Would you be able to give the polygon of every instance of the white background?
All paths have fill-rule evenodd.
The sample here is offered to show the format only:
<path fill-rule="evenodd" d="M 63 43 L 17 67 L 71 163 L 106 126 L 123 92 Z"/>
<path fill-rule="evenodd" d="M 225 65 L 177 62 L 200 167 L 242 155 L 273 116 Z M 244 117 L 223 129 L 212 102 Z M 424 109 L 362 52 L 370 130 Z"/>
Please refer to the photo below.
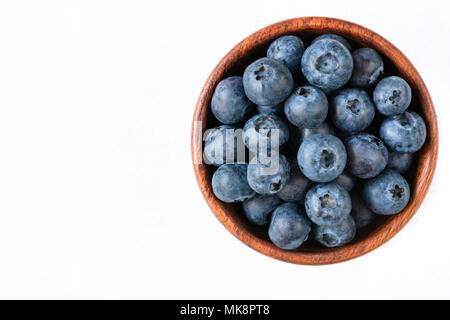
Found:
<path fill-rule="evenodd" d="M 280 298 L 450 298 L 450 207 L 449 203 L 450 145 L 450 1 L 203 1 L 4 1 L 0 2 L 0 298 Z M 429 193 L 416 216 L 393 240 L 366 256 L 336 265 L 313 267 L 286 264 L 261 255 L 235 239 L 213 216 L 202 197 L 195 181 L 190 158 L 190 128 L 195 102 L 210 71 L 229 49 L 249 34 L 269 24 L 289 18 L 309 15 L 331 16 L 359 23 L 386 37 L 408 56 L 423 77 L 434 101 L 440 125 L 440 153 L 437 171 Z"/>

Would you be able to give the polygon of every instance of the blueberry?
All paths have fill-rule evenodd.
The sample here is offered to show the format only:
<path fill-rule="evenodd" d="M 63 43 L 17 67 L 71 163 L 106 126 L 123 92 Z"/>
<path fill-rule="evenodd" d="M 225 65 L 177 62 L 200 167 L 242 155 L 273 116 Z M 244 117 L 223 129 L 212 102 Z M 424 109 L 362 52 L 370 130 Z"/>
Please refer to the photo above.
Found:
<path fill-rule="evenodd" d="M 335 135 L 343 141 L 349 137 L 356 134 L 361 133 L 356 131 L 355 132 L 349 131 L 336 130 Z"/>
<path fill-rule="evenodd" d="M 393 152 L 389 152 L 389 154 L 387 168 L 393 169 L 400 173 L 403 173 L 407 171 L 411 165 L 413 158 L 413 154 L 411 153 Z"/>
<path fill-rule="evenodd" d="M 332 126 L 325 122 L 322 122 L 318 127 L 314 128 L 303 128 L 301 131 L 301 140 L 302 140 L 309 136 L 316 134 L 325 134 L 334 135 L 334 130 Z"/>
<path fill-rule="evenodd" d="M 205 140 L 203 157 L 206 164 L 211 164 L 217 166 L 227 163 L 233 163 L 239 160 L 239 162 L 244 162 L 245 154 L 244 149 L 243 151 L 242 131 L 230 125 L 224 125 L 208 130 L 206 134 Z M 238 160 L 238 150 L 242 150 L 242 155 L 240 155 Z"/>
<path fill-rule="evenodd" d="M 349 215 L 343 220 L 339 224 L 329 225 L 321 225 L 323 226 L 315 225 L 313 228 L 313 238 L 320 243 L 327 247 L 337 247 L 342 246 L 352 241 L 356 233 L 356 225 L 354 219 Z"/>
<path fill-rule="evenodd" d="M 261 58 L 251 64 L 245 69 L 243 77 L 243 84 L 246 95 L 250 100 L 258 105 L 267 106 L 271 106 L 279 104 L 287 98 L 293 89 L 294 83 L 292 75 L 288 68 L 282 63 L 276 60 L 268 58 Z"/>
<path fill-rule="evenodd" d="M 290 166 L 288 161 L 282 154 L 276 154 L 273 152 L 271 157 L 262 158 L 264 157 L 255 157 L 248 166 L 247 173 L 247 177 L 248 183 L 253 190 L 260 194 L 264 194 L 266 195 L 278 193 L 288 182 L 290 177 Z"/>
<path fill-rule="evenodd" d="M 373 93 L 373 100 L 377 109 L 381 114 L 389 116 L 401 114 L 407 109 L 410 104 L 412 97 L 411 89 L 407 82 L 401 78 L 396 76 L 391 76 L 383 79 L 377 84 Z"/>
<path fill-rule="evenodd" d="M 296 158 L 289 158 L 290 170 L 290 178 L 286 185 L 282 188 L 280 192 L 277 193 L 277 196 L 283 200 L 289 202 L 298 202 L 303 201 L 306 193 L 311 183 L 311 181 L 304 176 L 299 169 L 298 164 Z"/>
<path fill-rule="evenodd" d="M 312 42 L 312 44 L 319 40 L 324 39 L 332 39 L 337 41 L 341 43 L 350 51 L 352 51 L 352 48 L 349 42 L 343 37 L 339 35 L 333 34 L 324 34 L 315 38 Z"/>
<path fill-rule="evenodd" d="M 301 58 L 303 54 L 304 50 L 304 45 L 301 39 L 296 36 L 291 35 L 287 35 L 279 38 L 272 42 L 269 47 L 267 53 L 267 57 L 277 60 L 283 63 L 288 67 L 292 74 L 296 74 L 300 72 Z"/>
<path fill-rule="evenodd" d="M 353 189 L 356 183 L 356 178 L 347 172 L 345 170 L 342 174 L 337 177 L 334 181 L 335 182 L 341 186 L 349 192 Z"/>
<path fill-rule="evenodd" d="M 368 95 L 363 89 L 355 89 L 346 89 L 339 91 L 337 95 L 332 99 L 331 106 L 331 118 L 335 126 L 342 131 L 353 132 L 363 131 L 365 129 L 372 123 L 375 115 L 375 108 Z"/>
<path fill-rule="evenodd" d="M 302 71 L 305 77 L 311 84 L 327 91 L 331 91 L 340 88 L 348 82 L 352 74 L 353 66 L 353 60 L 350 51 L 342 44 L 336 40 L 328 39 L 320 39 L 313 43 L 306 49 L 302 58 Z"/>
<path fill-rule="evenodd" d="M 398 213 L 405 208 L 409 201 L 410 193 L 410 189 L 406 180 L 397 172 L 388 168 L 378 176 L 367 181 L 363 189 L 363 196 L 364 200 L 370 209 L 377 214 L 390 215 Z"/>
<path fill-rule="evenodd" d="M 362 199 L 360 193 L 361 192 L 355 192 L 351 194 L 352 206 L 351 216 L 352 216 L 356 224 L 356 228 L 362 228 L 370 224 L 375 218 L 375 214 L 370 210 Z"/>
<path fill-rule="evenodd" d="M 315 134 L 304 139 L 298 151 L 297 159 L 300 169 L 305 176 L 311 180 L 317 182 L 328 182 L 337 178 L 343 171 L 345 167 L 347 159 L 347 154 L 343 143 L 337 137 L 326 134 Z"/>
<path fill-rule="evenodd" d="M 258 194 L 251 199 L 250 199 L 243 202 L 243 209 L 246 216 L 249 221 L 254 224 L 260 226 L 268 225 L 270 220 L 270 215 L 275 208 L 283 201 L 275 195 L 260 195 Z"/>
<path fill-rule="evenodd" d="M 295 125 L 304 128 L 314 128 L 319 126 L 326 118 L 328 111 L 328 101 L 326 96 L 320 89 L 310 86 L 303 86 L 296 89 L 293 94 L 289 96 L 284 105 L 284 111 L 288 120 Z"/>
<path fill-rule="evenodd" d="M 410 111 L 402 114 L 388 117 L 382 123 L 380 127 L 380 137 L 390 149 L 396 152 L 410 152 L 412 153 L 418 151 L 423 145 L 426 139 L 427 132 L 424 120 L 417 113 Z"/>
<path fill-rule="evenodd" d="M 311 227 L 311 223 L 306 217 L 302 209 L 299 205 L 292 203 L 286 203 L 276 208 L 272 215 L 270 226 L 268 231 L 269 237 L 274 244 L 278 247 L 285 250 L 292 250 L 297 248 L 307 240 Z"/>
<path fill-rule="evenodd" d="M 268 113 L 281 114 L 283 110 L 284 105 L 283 104 L 279 104 L 275 106 L 257 106 L 257 111 L 259 114 Z"/>
<path fill-rule="evenodd" d="M 249 119 L 245 124 L 243 130 L 243 140 L 248 149 L 253 152 L 269 153 L 268 150 L 277 149 L 281 148 L 289 139 L 289 128 L 285 122 L 278 116 L 272 113 L 265 113 L 263 114 L 258 114 Z M 265 150 L 262 148 L 268 148 Z"/>
<path fill-rule="evenodd" d="M 311 135 L 318 134 L 327 134 L 334 135 L 334 130 L 332 126 L 325 122 L 324 122 L 315 128 L 302 128 L 295 126 L 291 126 L 290 135 L 290 139 L 289 143 L 291 148 L 296 152 L 297 152 L 299 148 L 302 141 L 307 137 Z"/>
<path fill-rule="evenodd" d="M 374 177 L 383 171 L 387 164 L 388 158 L 388 150 L 380 139 L 373 135 L 366 133 L 358 133 L 360 134 L 352 135 L 345 140 L 345 144 L 347 151 L 348 159 L 347 168 L 350 173 L 359 178 L 365 179 Z"/>
<path fill-rule="evenodd" d="M 245 94 L 243 84 L 242 77 L 237 76 L 233 76 L 220 81 L 216 87 L 211 100 L 211 108 L 214 115 L 219 121 L 225 124 L 235 124 L 243 121 L 250 111 L 253 105 L 252 103 Z"/>
<path fill-rule="evenodd" d="M 379 54 L 374 50 L 370 48 L 361 48 L 356 50 L 352 54 L 354 63 L 354 67 L 352 76 L 350 82 L 353 85 L 359 87 L 367 87 L 375 83 L 378 79 L 384 72 L 384 66 L 383 61 Z"/>
<path fill-rule="evenodd" d="M 305 200 L 305 209 L 308 216 L 315 224 L 322 225 L 326 225 L 337 224 L 350 214 L 352 207 L 351 199 L 349 194 L 343 187 L 336 183 L 332 182 L 333 183 L 321 184 L 317 184 L 307 192 Z"/>
<path fill-rule="evenodd" d="M 217 198 L 224 202 L 241 202 L 250 199 L 256 194 L 250 187 L 246 177 L 248 164 L 223 164 L 214 173 L 212 179 L 212 189 Z"/>

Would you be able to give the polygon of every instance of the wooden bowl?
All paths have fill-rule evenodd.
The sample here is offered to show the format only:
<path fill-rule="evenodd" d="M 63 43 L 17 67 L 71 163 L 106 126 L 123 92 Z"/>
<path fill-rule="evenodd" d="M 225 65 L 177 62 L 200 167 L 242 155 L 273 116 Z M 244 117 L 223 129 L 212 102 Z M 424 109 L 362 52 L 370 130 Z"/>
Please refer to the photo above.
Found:
<path fill-rule="evenodd" d="M 338 19 L 319 17 L 305 17 L 283 21 L 266 27 L 250 35 L 234 47 L 216 66 L 205 83 L 198 100 L 195 110 L 191 135 L 192 153 L 195 174 L 202 193 L 210 208 L 222 224 L 236 237 L 250 247 L 268 256 L 291 263 L 315 265 L 336 263 L 358 257 L 382 245 L 400 231 L 416 212 L 421 204 L 429 188 L 436 166 L 438 150 L 438 130 L 435 112 L 430 95 L 421 77 L 409 60 L 391 43 L 371 30 L 356 24 Z M 416 155 L 415 162 L 405 177 L 411 185 L 411 195 L 409 203 L 401 213 L 391 216 L 377 216 L 376 220 L 368 227 L 358 230 L 356 237 L 350 244 L 336 248 L 325 248 L 313 241 L 307 241 L 298 249 L 291 251 L 282 250 L 272 244 L 265 229 L 251 225 L 245 218 L 239 204 L 223 203 L 214 196 L 211 186 L 211 177 L 216 168 L 198 163 L 202 158 L 202 132 L 195 129 L 200 120 L 202 130 L 219 125 L 212 115 L 210 108 L 211 97 L 218 82 L 228 76 L 241 75 L 248 64 L 260 57 L 264 56 L 268 46 L 274 39 L 287 34 L 299 35 L 307 46 L 315 36 L 326 33 L 333 33 L 341 35 L 348 39 L 354 47 L 370 47 L 376 50 L 382 55 L 385 65 L 385 75 L 398 75 L 404 78 L 411 87 L 413 95 L 412 103 L 409 108 L 419 113 L 426 122 L 428 135 L 424 146 Z"/>

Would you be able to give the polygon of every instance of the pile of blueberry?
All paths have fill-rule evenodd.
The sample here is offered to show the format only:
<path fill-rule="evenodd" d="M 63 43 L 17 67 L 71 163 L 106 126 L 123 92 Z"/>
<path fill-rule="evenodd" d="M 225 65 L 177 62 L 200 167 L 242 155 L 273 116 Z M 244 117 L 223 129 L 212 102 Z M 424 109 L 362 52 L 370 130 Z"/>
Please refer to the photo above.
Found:
<path fill-rule="evenodd" d="M 246 218 L 253 224 L 268 228 L 269 239 L 278 247 L 287 250 L 297 249 L 310 237 L 327 247 L 343 246 L 353 240 L 357 229 L 365 227 L 374 220 L 375 215 L 392 215 L 401 212 L 409 202 L 410 187 L 402 175 L 409 169 L 414 155 L 424 144 L 426 137 L 426 127 L 421 115 L 407 110 L 412 100 L 411 89 L 405 80 L 397 76 L 384 76 L 384 64 L 380 55 L 372 48 L 359 48 L 354 51 L 346 39 L 338 35 L 324 34 L 314 39 L 306 49 L 302 40 L 294 35 L 282 36 L 271 43 L 267 51 L 267 57 L 262 57 L 247 66 L 242 76 L 233 76 L 222 80 L 215 89 L 211 103 L 212 113 L 223 124 L 206 133 L 203 154 L 205 163 L 218 167 L 212 176 L 212 189 L 217 198 L 228 203 L 241 202 Z M 244 149 L 244 160 L 239 155 L 240 146 Z"/>

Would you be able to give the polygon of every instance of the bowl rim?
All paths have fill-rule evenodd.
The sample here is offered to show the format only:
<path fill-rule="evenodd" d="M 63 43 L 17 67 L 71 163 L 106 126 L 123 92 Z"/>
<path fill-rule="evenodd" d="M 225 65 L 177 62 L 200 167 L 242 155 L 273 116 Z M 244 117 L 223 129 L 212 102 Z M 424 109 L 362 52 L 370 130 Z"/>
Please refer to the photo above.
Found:
<path fill-rule="evenodd" d="M 341 262 L 358 257 L 375 249 L 385 243 L 398 233 L 409 221 L 421 205 L 430 186 L 436 167 L 438 151 L 438 128 L 435 110 L 429 93 L 423 80 L 413 65 L 404 54 L 386 39 L 374 32 L 360 25 L 340 19 L 325 17 L 300 17 L 275 23 L 259 30 L 250 35 L 236 45 L 220 60 L 207 79 L 196 104 L 191 131 L 191 154 L 196 178 L 201 191 L 206 201 L 216 217 L 232 234 L 246 245 L 263 254 L 279 260 L 291 263 L 309 265 L 320 265 Z M 210 185 L 209 176 L 205 165 L 197 162 L 198 157 L 202 157 L 202 140 L 195 128 L 199 120 L 205 119 L 208 112 L 210 100 L 215 86 L 223 77 L 225 72 L 251 49 L 264 44 L 280 36 L 291 33 L 314 32 L 319 31 L 323 33 L 336 33 L 366 44 L 384 54 L 394 65 L 418 94 L 417 98 L 427 127 L 427 139 L 419 157 L 414 190 L 411 190 L 411 198 L 406 208 L 399 214 L 390 216 L 388 220 L 359 242 L 349 244 L 345 246 L 319 252 L 285 251 L 241 228 L 237 220 L 228 214 L 229 207 L 216 198 L 212 192 Z M 206 121 L 202 121 L 202 134 L 205 129 Z"/>

